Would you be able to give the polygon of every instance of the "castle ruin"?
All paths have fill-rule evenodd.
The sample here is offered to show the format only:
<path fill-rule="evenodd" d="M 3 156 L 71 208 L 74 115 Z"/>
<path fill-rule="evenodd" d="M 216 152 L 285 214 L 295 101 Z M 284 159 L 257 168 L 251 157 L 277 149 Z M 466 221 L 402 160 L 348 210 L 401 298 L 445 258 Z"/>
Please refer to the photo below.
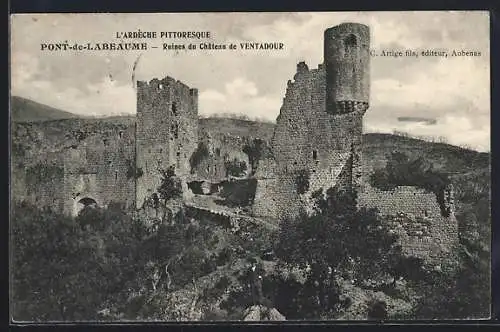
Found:
<path fill-rule="evenodd" d="M 288 81 L 287 90 L 277 122 L 272 143 L 273 152 L 278 171 L 274 180 L 266 179 L 258 189 L 283 195 L 286 199 L 271 200 L 272 207 L 267 200 L 260 200 L 255 208 L 257 214 L 272 214 L 279 219 L 286 215 L 291 216 L 297 215 L 303 206 L 300 202 L 306 204 L 312 193 L 321 189 L 325 191 L 332 187 L 343 187 L 361 190 L 361 176 L 362 118 L 368 107 L 370 86 L 369 81 L 369 50 L 370 38 L 368 26 L 350 23 L 340 25 L 326 30 L 324 34 L 324 64 L 315 69 L 310 70 L 304 62 L 298 63 L 294 81 Z M 296 176 L 304 176 L 308 181 L 307 188 L 297 190 L 295 182 Z M 285 203 L 280 206 L 279 202 Z"/>
<path fill-rule="evenodd" d="M 393 215 L 393 229 L 400 234 L 406 251 L 410 254 L 425 257 L 431 254 L 436 260 L 444 252 L 449 251 L 458 239 L 452 194 L 445 201 L 449 214 L 443 216 L 434 194 L 414 187 L 402 187 L 388 193 L 371 187 L 366 180 L 367 169 L 362 163 L 362 120 L 369 106 L 370 80 L 370 32 L 367 26 L 354 23 L 344 23 L 324 31 L 324 63 L 312 70 L 301 61 L 292 80 L 288 81 L 285 97 L 269 144 L 271 152 L 263 155 L 254 173 L 248 173 L 257 183 L 249 212 L 252 216 L 277 220 L 298 216 L 301 211 L 310 212 L 312 207 L 311 194 L 334 187 L 356 190 L 359 194 L 358 204 L 363 207 L 376 207 L 384 215 Z M 49 206 L 73 215 L 89 204 L 104 206 L 117 203 L 128 209 L 140 209 L 147 198 L 155 194 L 161 182 L 161 171 L 173 165 L 183 185 L 184 193 L 189 194 L 188 182 L 201 179 L 216 184 L 226 176 L 223 170 L 225 160 L 244 156 L 242 148 L 249 140 L 241 137 L 222 137 L 199 131 L 198 104 L 198 91 L 170 77 L 160 80 L 154 79 L 149 82 L 137 82 L 137 114 L 135 120 L 127 122 L 72 120 L 51 121 L 38 124 L 19 123 L 13 132 L 14 142 L 19 149 L 12 159 L 12 195 L 14 200 L 26 200 L 42 206 Z M 201 142 L 207 147 L 207 153 L 195 168 L 190 160 Z M 30 142 L 28 147 L 19 143 L 27 138 Z"/>

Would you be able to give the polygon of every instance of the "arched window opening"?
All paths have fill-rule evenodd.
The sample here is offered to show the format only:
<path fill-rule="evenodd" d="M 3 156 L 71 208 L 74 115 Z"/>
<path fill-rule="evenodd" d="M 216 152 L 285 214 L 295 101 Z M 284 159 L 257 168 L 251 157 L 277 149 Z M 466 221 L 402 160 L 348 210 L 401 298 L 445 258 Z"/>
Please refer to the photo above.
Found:
<path fill-rule="evenodd" d="M 93 199 L 89 197 L 85 197 L 77 201 L 74 212 L 73 216 L 77 216 L 97 208 L 98 207 L 97 202 Z"/>
<path fill-rule="evenodd" d="M 83 205 L 85 207 L 91 206 L 94 207 L 98 204 L 97 203 L 94 199 L 87 197 L 81 199 L 77 202 Z"/>

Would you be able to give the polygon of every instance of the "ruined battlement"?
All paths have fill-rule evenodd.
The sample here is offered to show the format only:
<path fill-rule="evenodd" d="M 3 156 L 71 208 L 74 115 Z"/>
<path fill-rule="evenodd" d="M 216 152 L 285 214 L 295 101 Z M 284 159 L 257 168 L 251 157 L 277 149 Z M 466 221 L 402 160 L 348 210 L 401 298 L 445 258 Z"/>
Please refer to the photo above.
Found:
<path fill-rule="evenodd" d="M 138 117 L 141 113 L 159 111 L 158 107 L 152 107 L 152 104 L 159 104 L 163 106 L 170 106 L 171 110 L 175 116 L 176 111 L 182 112 L 190 116 L 197 116 L 198 110 L 198 90 L 190 87 L 181 81 L 168 76 L 162 79 L 155 78 L 149 81 L 137 81 L 137 106 Z M 167 117 L 171 115 L 166 107 L 160 108 L 164 112 L 157 115 L 159 115 Z"/>

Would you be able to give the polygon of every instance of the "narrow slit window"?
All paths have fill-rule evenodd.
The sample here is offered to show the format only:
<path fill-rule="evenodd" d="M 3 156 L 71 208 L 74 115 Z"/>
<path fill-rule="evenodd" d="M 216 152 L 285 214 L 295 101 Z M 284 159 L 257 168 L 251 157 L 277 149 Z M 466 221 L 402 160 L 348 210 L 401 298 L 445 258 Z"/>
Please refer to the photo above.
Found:
<path fill-rule="evenodd" d="M 177 103 L 175 102 L 173 102 L 171 108 L 173 114 L 175 115 L 179 114 L 177 112 Z"/>
<path fill-rule="evenodd" d="M 351 34 L 347 36 L 344 41 L 345 51 L 346 52 L 347 52 L 351 49 L 356 47 L 357 45 L 357 39 L 355 35 Z"/>

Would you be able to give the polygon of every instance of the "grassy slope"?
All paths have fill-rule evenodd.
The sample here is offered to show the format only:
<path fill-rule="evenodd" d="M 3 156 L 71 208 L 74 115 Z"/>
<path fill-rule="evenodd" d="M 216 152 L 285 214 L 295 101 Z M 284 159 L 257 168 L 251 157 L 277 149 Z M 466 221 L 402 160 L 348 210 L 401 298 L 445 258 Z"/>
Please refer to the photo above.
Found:
<path fill-rule="evenodd" d="M 233 136 L 249 136 L 258 137 L 267 140 L 271 140 L 274 129 L 274 123 L 266 123 L 246 120 L 227 118 L 201 118 L 199 122 L 200 128 L 211 132 L 229 134 Z"/>

